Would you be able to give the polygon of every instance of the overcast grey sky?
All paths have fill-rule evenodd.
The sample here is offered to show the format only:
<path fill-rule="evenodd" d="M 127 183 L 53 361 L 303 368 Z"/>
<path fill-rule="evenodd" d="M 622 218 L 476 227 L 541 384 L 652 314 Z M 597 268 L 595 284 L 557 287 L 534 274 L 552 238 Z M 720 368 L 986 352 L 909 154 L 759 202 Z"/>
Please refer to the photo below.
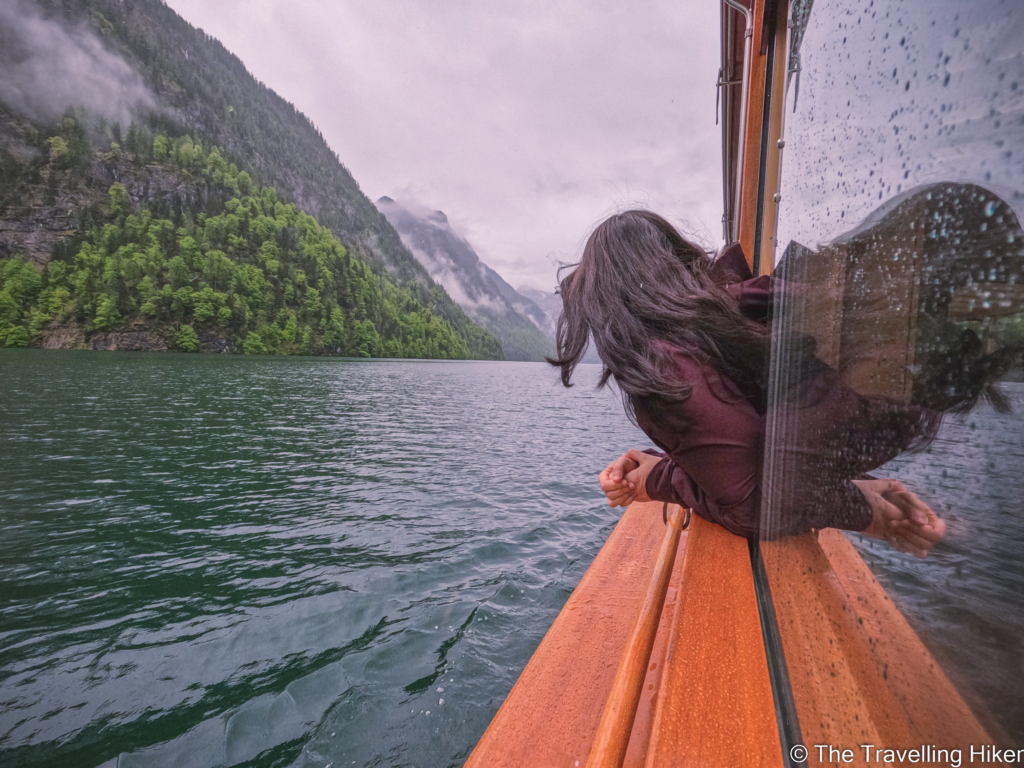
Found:
<path fill-rule="evenodd" d="M 371 199 L 386 195 L 443 210 L 485 261 L 513 285 L 553 289 L 556 263 L 577 256 L 587 230 L 614 209 L 638 202 L 704 235 L 708 245 L 719 245 L 721 209 L 720 140 L 715 121 L 715 84 L 719 55 L 719 5 L 712 0 L 641 2 L 414 0 L 216 0 L 167 0 L 185 19 L 221 40 L 261 80 L 310 117 Z"/>

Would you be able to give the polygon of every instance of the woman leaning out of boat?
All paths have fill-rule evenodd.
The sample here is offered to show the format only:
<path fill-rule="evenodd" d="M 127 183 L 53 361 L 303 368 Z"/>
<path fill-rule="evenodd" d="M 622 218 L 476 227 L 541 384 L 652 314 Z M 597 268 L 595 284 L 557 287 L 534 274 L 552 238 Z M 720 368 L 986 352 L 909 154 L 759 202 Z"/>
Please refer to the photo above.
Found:
<path fill-rule="evenodd" d="M 766 364 L 775 297 L 788 286 L 769 276 L 754 278 L 738 245 L 728 248 L 713 260 L 659 215 L 634 209 L 608 218 L 591 234 L 578 264 L 559 284 L 564 308 L 557 327 L 558 358 L 552 360 L 567 387 L 591 337 L 604 364 L 599 387 L 614 379 L 629 415 L 663 452 L 630 450 L 600 473 L 600 486 L 612 507 L 649 500 L 679 504 L 741 536 L 786 536 L 832 526 L 887 540 L 895 549 L 922 557 L 945 535 L 945 524 L 927 505 L 897 481 L 865 475 L 903 451 L 926 443 L 938 428 L 939 414 L 917 406 L 859 395 L 814 354 L 814 340 L 807 336 L 791 341 L 798 375 L 788 390 L 767 403 Z M 773 423 L 789 425 L 772 442 L 774 465 L 784 467 L 782 488 L 763 495 L 761 467 L 769 409 L 777 411 Z M 774 502 L 763 506 L 762 495 Z"/>

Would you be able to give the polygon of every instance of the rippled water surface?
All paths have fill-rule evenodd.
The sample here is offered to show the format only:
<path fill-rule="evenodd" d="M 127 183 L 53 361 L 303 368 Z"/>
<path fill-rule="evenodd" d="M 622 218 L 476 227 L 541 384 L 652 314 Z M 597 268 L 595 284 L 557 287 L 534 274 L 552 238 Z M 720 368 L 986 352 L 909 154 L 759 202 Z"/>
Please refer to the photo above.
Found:
<path fill-rule="evenodd" d="M 401 362 L 0 350 L 0 764 L 7 766 L 460 766 L 619 517 L 603 503 L 594 475 L 622 449 L 649 443 L 626 419 L 614 394 L 594 391 L 598 368 L 582 367 L 579 387 L 565 391 L 547 366 L 521 363 Z M 988 707 L 1010 732 L 1024 720 L 1020 682 L 1024 677 L 1024 570 L 1021 566 L 1024 384 L 1009 385 L 1018 411 L 1009 417 L 982 410 L 947 423 L 930 453 L 901 458 L 888 468 L 928 499 L 950 521 L 950 535 L 924 563 L 863 542 L 864 555 L 975 706 Z"/>
<path fill-rule="evenodd" d="M 541 364 L 456 362 L 350 362 L 330 360 L 0 350 L 0 580 L 0 763 L 6 766 L 71 766 L 356 765 L 447 766 L 462 763 L 619 516 L 603 503 L 594 476 L 619 450 L 650 443 L 628 423 L 614 394 L 594 391 L 598 368 L 580 367 L 580 386 L 565 391 L 550 368 Z"/>

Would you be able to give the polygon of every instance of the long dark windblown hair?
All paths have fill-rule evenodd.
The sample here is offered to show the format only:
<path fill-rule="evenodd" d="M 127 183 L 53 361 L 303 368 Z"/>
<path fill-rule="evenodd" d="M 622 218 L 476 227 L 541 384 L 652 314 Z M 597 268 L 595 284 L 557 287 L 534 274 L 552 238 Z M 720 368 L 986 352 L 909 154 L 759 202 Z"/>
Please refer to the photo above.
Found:
<path fill-rule="evenodd" d="M 668 368 L 655 342 L 666 342 L 711 365 L 749 395 L 763 391 L 767 352 L 767 331 L 742 315 L 735 300 L 708 276 L 712 261 L 702 249 L 685 239 L 667 220 L 647 210 L 630 210 L 607 218 L 590 236 L 579 263 L 562 268 L 573 270 L 559 281 L 563 308 L 557 323 L 557 359 L 548 358 L 549 364 L 561 368 L 561 379 L 566 388 L 592 337 L 604 366 L 598 387 L 604 387 L 613 376 L 631 419 L 638 401 L 645 398 L 665 404 L 683 402 L 689 397 L 691 387 Z"/>

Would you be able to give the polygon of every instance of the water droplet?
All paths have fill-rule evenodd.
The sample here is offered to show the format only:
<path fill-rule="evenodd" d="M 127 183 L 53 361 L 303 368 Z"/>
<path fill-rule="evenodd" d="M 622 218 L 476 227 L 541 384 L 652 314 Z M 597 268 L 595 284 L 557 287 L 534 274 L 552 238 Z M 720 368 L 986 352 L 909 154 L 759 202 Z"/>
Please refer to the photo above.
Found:
<path fill-rule="evenodd" d="M 985 204 L 984 212 L 986 217 L 990 217 L 994 214 L 996 206 L 995 201 L 990 201 Z"/>
<path fill-rule="evenodd" d="M 444 688 L 443 687 L 439 687 L 435 690 L 438 692 L 444 692 Z"/>
<path fill-rule="evenodd" d="M 445 701 L 443 698 L 440 698 L 438 702 L 438 706 L 443 706 Z"/>

